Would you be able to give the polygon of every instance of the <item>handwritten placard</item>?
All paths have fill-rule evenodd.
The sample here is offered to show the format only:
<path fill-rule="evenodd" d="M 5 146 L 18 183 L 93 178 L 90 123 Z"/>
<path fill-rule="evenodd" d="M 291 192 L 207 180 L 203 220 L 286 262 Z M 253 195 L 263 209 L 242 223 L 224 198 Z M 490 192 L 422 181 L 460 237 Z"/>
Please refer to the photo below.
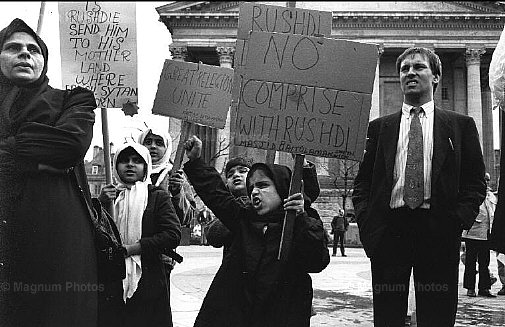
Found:
<path fill-rule="evenodd" d="M 237 33 L 237 39 L 248 39 L 248 35 L 250 31 L 274 32 L 278 33 L 297 34 L 309 36 L 328 36 L 331 34 L 332 18 L 332 13 L 330 12 L 278 6 L 258 4 L 259 3 L 242 2 L 239 7 L 239 25 Z"/>
<path fill-rule="evenodd" d="M 335 158 L 361 160 L 364 149 L 378 52 L 377 45 L 319 37 L 261 32 L 252 32 L 249 37 L 247 50 L 244 54 L 246 64 L 242 66 L 236 76 L 234 98 L 232 108 L 236 113 L 234 145 Z"/>
<path fill-rule="evenodd" d="M 332 12 L 269 5 L 247 2 L 241 2 L 239 9 L 239 17 L 235 56 L 234 61 L 235 76 L 242 74 L 242 68 L 247 64 L 246 57 L 248 50 L 249 39 L 252 32 L 273 32 L 285 34 L 296 34 L 310 36 L 330 36 L 332 24 Z M 236 100 L 238 89 L 237 84 L 235 84 L 232 90 L 232 98 Z M 236 81 L 239 78 L 235 77 Z"/>
<path fill-rule="evenodd" d="M 187 121 L 222 129 L 225 125 L 228 111 L 231 103 L 231 96 L 233 81 L 233 69 L 217 66 L 178 61 L 167 59 L 164 64 L 152 110 L 153 114 L 157 114 L 181 119 Z"/>
<path fill-rule="evenodd" d="M 63 89 L 71 89 L 78 86 L 84 87 L 94 92 L 98 107 L 113 108 L 121 108 L 125 102 L 138 102 L 136 31 L 136 8 L 134 2 L 58 2 L 60 35 L 60 45 Z"/>

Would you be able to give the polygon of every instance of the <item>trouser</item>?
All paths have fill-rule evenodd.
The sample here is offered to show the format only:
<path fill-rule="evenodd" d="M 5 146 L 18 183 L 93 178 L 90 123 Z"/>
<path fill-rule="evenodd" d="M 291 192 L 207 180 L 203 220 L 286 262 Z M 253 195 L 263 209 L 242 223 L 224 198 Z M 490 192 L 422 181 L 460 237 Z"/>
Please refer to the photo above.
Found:
<path fill-rule="evenodd" d="M 503 287 L 505 287 L 505 266 L 501 261 L 497 260 L 498 274 L 500 281 Z"/>
<path fill-rule="evenodd" d="M 413 210 L 404 208 L 392 210 L 388 225 L 376 250 L 371 259 L 373 294 L 374 327 L 404 327 L 408 308 L 409 280 L 413 269 L 415 293 L 417 327 L 445 327 L 454 326 L 457 306 L 458 292 L 458 267 L 459 263 L 460 231 L 457 224 L 442 217 L 431 214 L 430 210 L 419 209 Z M 441 230 L 427 228 L 427 226 L 437 226 L 437 221 L 441 222 Z"/>
<path fill-rule="evenodd" d="M 491 288 L 490 274 L 489 272 L 490 254 L 489 243 L 485 240 L 478 240 L 468 239 L 465 240 L 466 248 L 466 255 L 463 285 L 464 288 L 474 290 L 476 285 L 476 264 L 478 261 L 478 271 L 479 275 L 478 288 L 480 290 L 487 290 Z"/>
<path fill-rule="evenodd" d="M 333 255 L 336 255 L 338 243 L 340 242 L 340 249 L 341 255 L 344 255 L 345 253 L 344 240 L 345 242 L 345 232 L 343 232 L 337 231 L 336 233 L 335 231 L 333 242 Z"/>

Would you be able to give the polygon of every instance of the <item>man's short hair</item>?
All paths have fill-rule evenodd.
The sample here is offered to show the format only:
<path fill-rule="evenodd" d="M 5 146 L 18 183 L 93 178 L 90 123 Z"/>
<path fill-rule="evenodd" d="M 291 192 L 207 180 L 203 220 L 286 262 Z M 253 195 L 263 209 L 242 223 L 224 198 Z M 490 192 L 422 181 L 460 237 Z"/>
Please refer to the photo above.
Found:
<path fill-rule="evenodd" d="M 417 53 L 423 55 L 428 61 L 430 65 L 431 70 L 434 75 L 438 75 L 440 81 L 442 74 L 442 65 L 439 56 L 433 51 L 427 48 L 421 47 L 412 47 L 407 49 L 397 58 L 396 63 L 396 70 L 399 75 L 401 67 L 400 68 L 401 63 L 407 56 L 412 55 Z M 436 90 L 438 83 L 434 83 L 433 92 Z"/>
<path fill-rule="evenodd" d="M 241 157 L 237 157 L 230 159 L 227 163 L 225 167 L 224 173 L 225 177 L 231 169 L 236 166 L 241 166 L 249 168 L 251 167 L 251 165 L 245 158 Z"/>

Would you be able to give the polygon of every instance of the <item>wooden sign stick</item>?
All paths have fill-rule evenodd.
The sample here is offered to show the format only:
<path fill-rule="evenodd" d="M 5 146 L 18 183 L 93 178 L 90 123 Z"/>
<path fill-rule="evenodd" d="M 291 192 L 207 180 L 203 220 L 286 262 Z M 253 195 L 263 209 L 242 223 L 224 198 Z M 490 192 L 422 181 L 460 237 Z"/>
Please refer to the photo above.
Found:
<path fill-rule="evenodd" d="M 184 145 L 185 142 L 188 138 L 190 134 L 192 126 L 191 122 L 184 120 L 182 122 L 181 128 L 181 132 L 177 149 L 171 174 L 172 174 L 177 171 L 181 168 L 185 150 Z"/>
<path fill-rule="evenodd" d="M 102 128 L 103 144 L 104 162 L 106 182 L 106 185 L 112 184 L 112 173 L 111 160 L 110 149 L 109 136 L 108 125 L 107 110 L 104 106 L 101 109 L 101 120 Z M 108 206 L 107 210 L 112 217 L 114 217 L 114 201 L 111 201 L 110 205 Z"/>
<path fill-rule="evenodd" d="M 291 247 L 293 237 L 293 233 L 296 215 L 296 211 L 292 210 L 286 211 L 283 223 L 281 238 L 278 255 L 278 261 L 286 262 L 289 256 L 289 252 Z M 302 154 L 296 154 L 295 159 L 295 163 L 292 174 L 291 179 L 289 191 L 289 195 L 301 192 L 301 188 L 303 165 L 305 156 Z"/>

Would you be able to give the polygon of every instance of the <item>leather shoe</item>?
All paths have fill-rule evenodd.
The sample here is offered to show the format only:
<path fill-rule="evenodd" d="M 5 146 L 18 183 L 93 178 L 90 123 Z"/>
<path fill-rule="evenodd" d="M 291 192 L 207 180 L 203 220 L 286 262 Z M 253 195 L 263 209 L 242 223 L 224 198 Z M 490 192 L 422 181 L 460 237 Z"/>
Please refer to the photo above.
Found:
<path fill-rule="evenodd" d="M 469 289 L 467 292 L 467 296 L 471 297 L 475 297 L 477 296 L 475 290 Z"/>
<path fill-rule="evenodd" d="M 505 286 L 503 286 L 497 293 L 497 295 L 505 295 Z"/>
<path fill-rule="evenodd" d="M 488 290 L 479 290 L 478 293 L 479 296 L 488 297 L 493 298 L 497 296 L 493 294 Z"/>

